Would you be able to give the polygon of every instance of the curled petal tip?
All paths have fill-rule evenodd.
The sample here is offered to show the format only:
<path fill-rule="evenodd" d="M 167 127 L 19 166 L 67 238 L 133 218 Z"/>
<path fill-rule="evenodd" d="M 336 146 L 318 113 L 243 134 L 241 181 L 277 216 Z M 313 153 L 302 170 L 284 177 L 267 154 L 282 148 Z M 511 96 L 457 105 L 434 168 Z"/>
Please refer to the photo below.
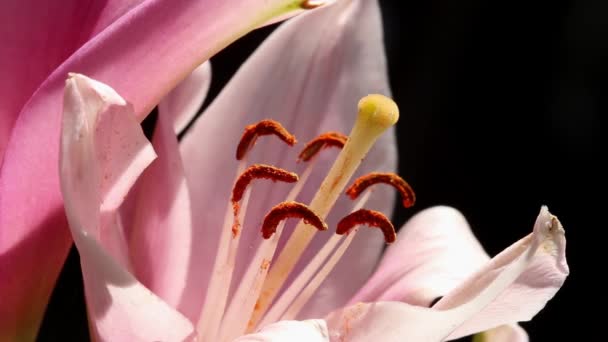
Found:
<path fill-rule="evenodd" d="M 563 226 L 557 217 L 551 213 L 546 205 L 542 205 L 541 209 L 535 225 L 535 230 L 539 228 L 539 232 L 543 233 L 542 235 L 564 234 L 565 232 Z"/>

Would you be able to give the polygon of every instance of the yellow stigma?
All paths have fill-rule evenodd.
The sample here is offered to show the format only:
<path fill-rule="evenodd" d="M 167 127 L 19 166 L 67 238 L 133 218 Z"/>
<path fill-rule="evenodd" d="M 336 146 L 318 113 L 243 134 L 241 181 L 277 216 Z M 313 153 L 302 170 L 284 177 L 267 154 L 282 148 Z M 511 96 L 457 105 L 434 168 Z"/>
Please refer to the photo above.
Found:
<path fill-rule="evenodd" d="M 358 106 L 359 112 L 358 117 L 358 121 L 365 125 L 374 126 L 381 132 L 394 125 L 398 121 L 399 115 L 399 110 L 397 104 L 391 99 L 383 95 L 377 94 L 372 94 L 364 97 L 359 101 Z"/>

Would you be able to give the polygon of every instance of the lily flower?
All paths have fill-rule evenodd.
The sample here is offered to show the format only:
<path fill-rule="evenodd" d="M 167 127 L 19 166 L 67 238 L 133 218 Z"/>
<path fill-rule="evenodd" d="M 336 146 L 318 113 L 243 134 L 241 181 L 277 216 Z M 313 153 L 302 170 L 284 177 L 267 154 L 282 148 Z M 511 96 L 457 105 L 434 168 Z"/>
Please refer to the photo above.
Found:
<path fill-rule="evenodd" d="M 65 216 L 59 182 L 58 160 L 62 97 L 67 72 L 79 72 L 111 84 L 132 102 L 137 122 L 141 121 L 164 96 L 198 66 L 236 39 L 259 26 L 294 15 L 315 5 L 303 0 L 277 0 L 263 1 L 241 0 L 109 0 L 84 2 L 79 0 L 51 1 L 24 0 L 3 2 L 0 8 L 0 63 L 2 74 L 0 82 L 0 224 L 0 294 L 3 300 L 0 309 L 0 340 L 34 341 L 49 296 L 72 242 Z"/>
<path fill-rule="evenodd" d="M 289 21 L 276 30 L 244 65 L 179 143 L 175 134 L 202 100 L 205 77 L 182 84 L 160 102 L 158 122 L 151 143 L 144 137 L 133 106 L 107 84 L 76 73 L 67 79 L 64 99 L 60 156 L 61 187 L 71 233 L 80 253 L 92 336 L 99 341 L 404 341 L 438 341 L 481 332 L 492 341 L 526 340 L 526 334 L 514 323 L 530 319 L 552 298 L 567 276 L 564 230 L 556 217 L 542 207 L 531 233 L 489 261 L 460 213 L 442 206 L 424 211 L 411 219 L 397 236 L 387 217 L 395 194 L 375 183 L 395 185 L 409 207 L 415 200 L 410 186 L 395 175 L 395 144 L 392 128 L 399 116 L 397 105 L 381 94 L 389 94 L 378 5 L 374 0 L 342 0 Z M 313 142 L 300 155 L 301 163 L 296 163 L 295 138 Z M 372 277 L 384 242 L 392 243 Z M 296 225 L 282 224 L 290 216 L 304 220 Z M 347 191 L 355 202 L 342 194 L 347 185 L 361 175 Z M 279 240 L 282 233 L 291 234 L 287 242 Z M 283 140 L 260 136 L 271 133 Z"/>

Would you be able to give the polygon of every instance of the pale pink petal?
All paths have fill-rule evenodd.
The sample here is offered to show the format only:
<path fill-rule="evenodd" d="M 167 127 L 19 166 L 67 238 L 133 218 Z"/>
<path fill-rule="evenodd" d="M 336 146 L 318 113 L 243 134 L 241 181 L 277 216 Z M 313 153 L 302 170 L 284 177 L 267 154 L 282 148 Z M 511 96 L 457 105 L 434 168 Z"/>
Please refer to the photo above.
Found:
<path fill-rule="evenodd" d="M 454 327 L 455 323 L 448 320 L 457 318 L 434 310 L 398 302 L 376 302 L 374 303 L 359 303 L 332 313 L 326 318 L 330 337 L 332 342 L 344 341 L 353 342 L 367 342 L 371 341 L 394 342 L 410 341 L 423 342 L 435 342 L 443 340 Z"/>
<path fill-rule="evenodd" d="M 234 342 L 313 342 L 317 341 L 322 342 L 329 342 L 329 335 L 327 330 L 327 326 L 324 320 L 315 319 L 317 320 L 293 321 L 280 321 L 263 327 L 260 331 L 237 338 Z"/>
<path fill-rule="evenodd" d="M 174 308 L 181 309 L 180 303 L 187 279 L 187 271 L 201 260 L 190 260 L 191 251 L 194 247 L 192 239 L 191 208 L 189 194 L 184 177 L 177 139 L 174 130 L 175 113 L 168 110 L 174 106 L 160 106 L 158 120 L 152 142 L 158 157 L 142 175 L 137 183 L 135 195 L 129 198 L 135 202 L 135 215 L 129 234 L 129 242 L 135 277 L 148 288 Z M 199 317 L 189 316 L 194 321 Z"/>
<path fill-rule="evenodd" d="M 211 67 L 210 62 L 205 62 L 194 70 L 190 75 L 161 100 L 158 106 L 161 112 L 171 113 L 174 122 L 175 132 L 179 134 L 192 120 L 198 112 L 207 94 L 211 81 Z"/>
<path fill-rule="evenodd" d="M 480 268 L 490 259 L 472 233 L 466 220 L 458 210 L 447 207 L 436 207 L 424 210 L 411 218 L 399 232 L 397 241 L 388 248 L 376 272 L 351 300 L 351 305 L 357 302 L 386 301 L 394 300 L 427 307 L 435 300 L 443 296 Z"/>
<path fill-rule="evenodd" d="M 64 102 L 64 114 L 62 134 L 61 174 L 62 188 L 66 205 L 70 210 L 66 211 L 69 222 L 89 222 L 86 226 L 80 227 L 100 240 L 106 249 L 125 266 L 128 266 L 125 242 L 120 224 L 116 217 L 116 211 L 139 175 L 155 157 L 155 153 L 143 133 L 133 114 L 132 106 L 123 99 L 112 89 L 106 85 L 78 74 L 72 74 L 67 81 Z"/>
<path fill-rule="evenodd" d="M 219 232 L 228 201 L 237 166 L 235 150 L 245 126 L 265 118 L 274 118 L 295 134 L 301 143 L 295 148 L 289 148 L 275 138 L 261 138 L 248 157 L 249 161 L 276 165 L 293 171 L 302 171 L 306 166 L 295 163 L 299 150 L 306 141 L 327 130 L 349 132 L 356 116 L 358 99 L 370 93 L 389 94 L 379 13 L 376 1 L 339 1 L 332 5 L 300 16 L 278 28 L 241 68 L 225 88 L 185 136 L 181 145 L 186 173 L 192 196 L 196 241 L 200 242 L 195 259 L 202 263 L 190 283 L 199 291 L 206 288 L 209 270 L 217 248 Z M 343 262 L 337 269 L 341 271 L 319 291 L 318 310 L 310 312 L 310 317 L 318 316 L 344 303 L 368 277 L 381 252 L 382 236 L 370 230 L 364 230 L 350 253 L 345 258 L 358 262 Z M 284 199 L 290 186 L 267 182 L 258 182 L 253 185 L 252 197 L 244 226 L 237 273 L 242 272 L 260 239 L 259 226 L 264 215 L 271 207 Z M 396 163 L 395 141 L 392 130 L 383 136 L 365 161 L 361 172 L 394 170 Z M 315 172 L 298 201 L 309 201 L 339 151 L 330 149 L 322 152 Z M 376 192 L 369 206 L 390 213 L 394 197 L 393 190 Z M 348 213 L 351 203 L 343 195 L 329 220 L 330 226 L 336 225 L 337 219 Z M 309 260 L 312 254 L 332 233 L 320 233 L 303 259 Z"/>
<path fill-rule="evenodd" d="M 564 280 L 568 272 L 565 256 L 565 243 L 564 232 L 558 220 L 544 206 L 535 223 L 533 233 L 516 243 L 494 258 L 485 266 L 449 293 L 432 308 L 426 308 L 398 302 L 382 302 L 367 304 L 360 303 L 343 310 L 337 311 L 328 317 L 328 324 L 332 338 L 343 338 L 349 341 L 362 341 L 366 339 L 376 339 L 384 341 L 400 341 L 404 340 L 425 341 L 434 341 L 454 338 L 490 329 L 502 325 L 530 319 L 534 315 L 551 299 Z"/>
<path fill-rule="evenodd" d="M 80 254 L 88 311 L 93 333 L 98 341 L 111 341 L 132 340 L 140 341 L 165 340 L 182 340 L 192 334 L 193 328 L 189 321 L 139 283 L 126 269 L 124 263 L 119 261 L 125 255 L 116 255 L 116 241 L 106 240 L 107 230 L 119 228 L 116 224 L 116 209 L 137 177 L 154 158 L 154 153 L 135 118 L 131 106 L 109 87 L 81 75 L 70 75 L 66 85 L 60 159 L 61 185 L 71 232 Z"/>
<path fill-rule="evenodd" d="M 142 0 L 121 0 L 93 1 L 85 5 L 79 0 L 54 1 L 22 0 L 20 1 L 6 1 L 2 3 L 0 13 L 0 66 L 2 66 L 2 76 L 0 80 L 0 148 L 0 163 L 3 157 L 5 146 L 8 141 L 14 121 L 25 103 L 47 76 L 85 42 Z"/>
<path fill-rule="evenodd" d="M 516 324 L 509 324 L 507 325 L 503 325 L 478 334 L 474 337 L 474 342 L 528 342 L 529 340 L 528 336 L 525 330 L 520 326 Z"/>
<path fill-rule="evenodd" d="M 360 303 L 333 313 L 326 319 L 329 327 L 329 333 L 332 342 L 367 342 L 371 341 L 394 342 L 410 341 L 423 342 L 435 342 L 445 340 L 445 336 L 461 321 L 457 314 L 445 312 L 438 312 L 431 309 L 395 302 L 378 302 L 368 304 Z M 480 341 L 487 342 L 528 342 L 527 334 L 522 328 L 515 324 L 497 327 L 481 334 Z"/>
<path fill-rule="evenodd" d="M 64 82 L 69 72 L 81 72 L 111 85 L 133 104 L 137 118 L 141 120 L 166 94 L 195 68 L 216 52 L 260 24 L 297 6 L 300 0 L 272 0 L 268 1 L 240 0 L 229 2 L 222 0 L 150 0 L 140 3 L 136 1 L 117 6 L 113 1 L 107 1 L 108 21 L 98 22 L 93 18 L 83 18 L 93 24 L 92 32 L 98 32 L 94 37 L 72 54 L 58 68 L 50 67 L 45 72 L 52 72 L 40 85 L 28 86 L 29 91 L 36 90 L 24 105 L 13 127 L 0 169 L 0 255 L 22 255 L 20 248 L 27 247 L 30 252 L 27 258 L 17 261 L 1 260 L 0 279 L 15 279 L 9 283 L 2 282 L 2 293 L 13 293 L 11 301 L 15 306 L 0 313 L 1 317 L 25 310 L 29 326 L 36 325 L 70 245 L 69 236 L 65 222 L 59 184 L 58 166 L 61 107 Z M 49 16 L 61 19 L 65 16 L 52 14 L 66 10 L 62 2 Z M 14 86 L 20 85 L 21 77 L 14 78 L 3 75 Z M 40 30 L 44 37 L 55 34 L 51 29 Z M 82 33 L 67 21 L 64 26 L 77 33 Z M 22 106 L 18 103 L 13 103 L 11 113 Z M 20 270 L 37 270 L 44 267 L 45 271 L 25 272 Z M 117 19 L 118 13 L 129 10 L 126 14 Z M 13 323 L 0 323 L 12 329 Z M 15 19 L 6 21 L 10 28 Z M 30 8 L 26 2 L 23 9 Z M 39 78 L 34 83 L 41 82 L 43 78 Z"/>
<path fill-rule="evenodd" d="M 548 300 L 552 298 L 562 285 L 569 272 L 565 254 L 566 242 L 563 228 L 556 218 L 543 226 L 542 221 L 543 217 L 551 217 L 544 206 L 536 224 L 534 233 L 522 239 L 495 257 L 488 263 L 440 300 L 434 307 L 441 310 L 454 307 L 467 301 L 478 292 L 487 284 L 495 281 L 508 271 L 508 267 L 522 257 L 526 257 L 526 268 L 505 290 L 486 307 L 451 334 L 449 338 L 457 338 L 504 324 L 530 320 L 543 308 Z M 535 253 L 530 252 L 537 246 Z"/>
<path fill-rule="evenodd" d="M 92 332 L 96 337 L 95 341 L 183 341 L 193 334 L 193 327 L 190 321 L 155 295 L 138 281 L 120 265 L 114 261 L 111 255 L 107 254 L 95 239 L 85 231 L 73 227 L 79 223 L 71 223 L 74 240 L 78 248 L 81 260 L 89 318 L 91 322 Z"/>

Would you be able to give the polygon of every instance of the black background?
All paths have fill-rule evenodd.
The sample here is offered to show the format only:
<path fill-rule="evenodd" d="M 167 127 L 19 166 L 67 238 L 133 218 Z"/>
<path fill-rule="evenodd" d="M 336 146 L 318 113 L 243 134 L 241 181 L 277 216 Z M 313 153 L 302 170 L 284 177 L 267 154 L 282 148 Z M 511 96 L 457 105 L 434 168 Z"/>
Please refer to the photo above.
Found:
<path fill-rule="evenodd" d="M 401 110 L 398 132 L 401 174 L 416 190 L 418 199 L 416 210 L 439 204 L 453 205 L 467 216 L 476 234 L 488 252 L 493 255 L 529 232 L 541 205 L 546 204 L 565 226 L 568 243 L 567 252 L 571 273 L 560 292 L 532 322 L 523 324 L 533 340 L 541 341 L 570 339 L 597 340 L 602 306 L 607 304 L 602 280 L 606 267 L 601 238 L 606 225 L 599 205 L 605 202 L 599 167 L 600 113 L 605 113 L 607 100 L 600 92 L 608 80 L 608 1 L 513 1 L 433 0 L 429 1 L 380 1 L 385 22 L 385 35 L 391 85 L 394 97 Z M 39 341 L 87 341 L 88 336 L 78 255 L 72 250 L 51 301 L 41 329 Z M 274 27 L 253 32 L 213 58 L 213 81 L 210 98 L 216 94 L 248 55 Z M 416 211 L 396 211 L 395 222 L 397 227 Z"/>

